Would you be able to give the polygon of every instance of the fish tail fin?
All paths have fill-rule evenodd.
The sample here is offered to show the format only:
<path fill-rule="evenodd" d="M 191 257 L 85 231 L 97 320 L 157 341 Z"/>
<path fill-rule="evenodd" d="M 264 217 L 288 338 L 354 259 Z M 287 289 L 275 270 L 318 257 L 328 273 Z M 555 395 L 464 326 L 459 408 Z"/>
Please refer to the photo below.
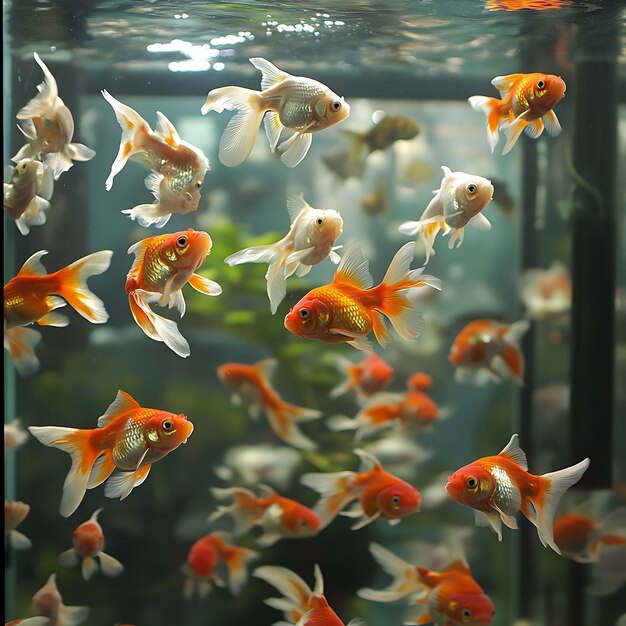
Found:
<path fill-rule="evenodd" d="M 136 322 L 147 336 L 156 341 L 163 342 L 178 355 L 186 359 L 190 354 L 190 349 L 187 341 L 180 332 L 176 323 L 153 312 L 149 304 L 160 300 L 161 294 L 138 289 L 129 293 L 129 302 L 132 314 Z"/>
<path fill-rule="evenodd" d="M 41 339 L 41 333 L 33 329 L 22 327 L 16 327 L 5 330 L 4 341 L 5 349 L 10 353 L 13 363 L 18 372 L 23 376 L 30 375 L 39 369 L 40 365 L 34 349 Z"/>
<path fill-rule="evenodd" d="M 414 221 L 405 222 L 399 226 L 398 231 L 403 234 L 411 236 L 419 234 L 424 246 L 425 256 L 425 264 L 428 263 L 430 257 L 434 252 L 433 247 L 435 239 L 439 231 L 443 229 L 445 234 L 449 229 L 442 216 L 436 218 Z"/>
<path fill-rule="evenodd" d="M 302 433 L 299 428 L 296 422 L 319 418 L 322 413 L 318 410 L 305 408 L 280 400 L 280 401 L 264 407 L 272 430 L 284 441 L 297 448 L 308 450 L 313 450 L 317 448 L 317 444 Z"/>
<path fill-rule="evenodd" d="M 128 215 L 132 220 L 136 220 L 141 226 L 146 227 L 154 226 L 157 228 L 162 228 L 167 224 L 171 217 L 172 213 L 166 209 L 160 204 L 144 204 L 138 205 L 130 209 L 120 211 L 124 214 Z"/>
<path fill-rule="evenodd" d="M 487 117 L 487 127 L 488 139 L 492 154 L 498 142 L 498 127 L 501 121 L 501 100 L 494 98 L 483 96 L 472 96 L 467 100 L 474 110 L 483 112 Z"/>
<path fill-rule="evenodd" d="M 388 317 L 396 330 L 401 336 L 407 339 L 415 339 L 424 330 L 424 321 L 422 315 L 416 309 L 411 299 L 421 287 L 429 286 L 441 290 L 441 280 L 428 275 L 423 275 L 423 268 L 416 270 L 411 270 L 410 265 L 414 257 L 415 249 L 415 242 L 410 242 L 401 247 L 393 258 L 382 282 L 378 287 L 380 300 L 377 309 Z"/>
<path fill-rule="evenodd" d="M 590 464 L 590 460 L 587 458 L 577 464 L 570 467 L 540 476 L 537 491 L 522 505 L 522 513 L 536 526 L 539 538 L 544 546 L 549 546 L 560 555 L 562 553 L 556 544 L 553 537 L 554 515 L 562 496 L 568 488 L 578 482 Z"/>
<path fill-rule="evenodd" d="M 63 494 L 60 507 L 60 514 L 64 517 L 69 517 L 79 506 L 85 494 L 92 468 L 100 452 L 92 446 L 90 441 L 91 431 L 69 428 L 51 426 L 37 427 L 33 426 L 28 428 L 32 435 L 44 445 L 57 448 L 69 454 L 72 460 L 72 465 L 63 485 Z"/>
<path fill-rule="evenodd" d="M 238 536 L 245 533 L 258 522 L 261 511 L 257 505 L 257 499 L 254 493 L 248 489 L 240 488 L 212 488 L 211 491 L 215 498 L 222 500 L 227 499 L 232 499 L 232 504 L 227 506 L 219 506 L 216 511 L 211 514 L 209 518 L 209 523 L 225 515 L 232 515 L 235 523 L 235 527 L 233 531 L 234 535 Z"/>
<path fill-rule="evenodd" d="M 522 132 L 529 127 L 529 122 L 521 115 L 511 121 L 505 122 L 501 128 L 507 140 L 502 151 L 502 155 L 507 154 L 514 146 Z"/>
<path fill-rule="evenodd" d="M 89 277 L 104 273 L 109 267 L 113 252 L 109 250 L 103 250 L 84 257 L 78 260 L 58 272 L 58 277 L 61 285 L 59 293 L 78 313 L 92 323 L 97 324 L 105 323 L 109 318 L 102 301 L 88 289 L 86 281 Z"/>
<path fill-rule="evenodd" d="M 56 624 L 58 626 L 75 626 L 84 622 L 87 618 L 91 608 L 84 606 L 67 606 L 61 603 L 58 610 L 58 616 Z"/>
<path fill-rule="evenodd" d="M 65 154 L 73 161 L 78 161 L 82 162 L 91 160 L 95 156 L 96 152 L 83 144 L 79 143 L 71 143 L 66 146 L 65 150 Z"/>
<path fill-rule="evenodd" d="M 285 567 L 275 566 L 263 566 L 255 569 L 252 575 L 263 580 L 277 589 L 284 596 L 280 598 L 271 598 L 264 600 L 266 604 L 283 612 L 288 624 L 302 624 L 301 618 L 307 613 L 309 606 L 309 599 L 313 596 L 314 592 L 301 577 Z M 317 564 L 315 572 L 319 571 Z"/>
<path fill-rule="evenodd" d="M 107 191 L 111 189 L 114 177 L 123 169 L 129 157 L 144 150 L 138 144 L 137 136 L 141 133 L 149 132 L 150 128 L 146 121 L 133 109 L 117 100 L 107 90 L 101 90 L 102 95 L 112 107 L 122 131 L 122 136 L 118 153 L 112 165 L 110 173 L 105 183 L 105 187 Z"/>
<path fill-rule="evenodd" d="M 50 112 L 54 106 L 58 98 L 58 87 L 55 78 L 35 51 L 34 56 L 35 60 L 43 72 L 44 76 L 44 81 L 37 86 L 38 94 L 25 105 L 16 115 L 16 119 L 25 119 L 29 120 L 35 117 L 44 116 Z"/>
<path fill-rule="evenodd" d="M 348 393 L 351 389 L 358 388 L 358 374 L 355 373 L 355 365 L 347 358 L 340 356 L 337 361 L 337 369 L 345 376 L 344 380 L 337 384 L 329 393 L 329 397 L 335 398 Z"/>
<path fill-rule="evenodd" d="M 254 145 L 264 113 L 261 107 L 260 92 L 235 86 L 215 89 L 208 94 L 204 104 L 201 109 L 203 115 L 212 110 L 219 112 L 225 110 L 237 110 L 236 114 L 229 122 L 220 140 L 219 157 L 221 163 L 229 167 L 237 166 L 247 159 Z"/>
<path fill-rule="evenodd" d="M 419 582 L 419 575 L 417 569 L 377 543 L 370 543 L 369 549 L 373 557 L 385 571 L 393 577 L 393 580 L 387 588 L 382 590 L 376 590 L 368 588 L 358 589 L 357 594 L 358 596 L 367 600 L 381 602 L 392 602 L 415 593 L 423 588 L 423 584 Z"/>
<path fill-rule="evenodd" d="M 358 497 L 355 493 L 353 488 L 353 484 L 356 473 L 349 471 L 344 471 L 333 473 L 310 473 L 306 474 L 301 477 L 301 483 L 319 493 L 321 497 L 313 509 L 318 515 L 322 521 L 321 528 L 325 528 L 338 514 L 345 506 Z"/>
<path fill-rule="evenodd" d="M 334 431 L 338 431 L 355 430 L 359 428 L 359 423 L 354 419 L 347 417 L 343 415 L 335 415 L 326 420 L 326 423 L 329 429 Z"/>
<path fill-rule="evenodd" d="M 228 570 L 228 587 L 233 595 L 237 595 L 246 583 L 248 575 L 247 568 L 248 562 L 258 557 L 258 553 L 249 549 L 237 546 L 225 546 L 220 550 L 222 558 Z"/>
<path fill-rule="evenodd" d="M 21 234 L 25 236 L 29 234 L 31 226 L 39 226 L 45 224 L 46 220 L 46 215 L 45 211 L 49 209 L 50 205 L 49 201 L 36 195 L 26 210 L 18 218 L 14 220 L 17 227 Z"/>

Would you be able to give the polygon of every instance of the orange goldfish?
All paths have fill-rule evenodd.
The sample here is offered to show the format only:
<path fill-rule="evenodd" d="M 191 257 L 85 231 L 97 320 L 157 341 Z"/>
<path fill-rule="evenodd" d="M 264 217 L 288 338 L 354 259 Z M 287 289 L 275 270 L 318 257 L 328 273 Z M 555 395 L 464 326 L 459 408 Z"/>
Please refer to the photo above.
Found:
<path fill-rule="evenodd" d="M 73 166 L 73 161 L 87 161 L 95 157 L 95 152 L 83 144 L 71 142 L 74 134 L 74 121 L 70 111 L 58 95 L 58 87 L 54 77 L 35 51 L 34 58 L 44 73 L 44 82 L 36 87 L 39 93 L 17 113 L 16 118 L 23 122 L 18 128 L 28 141 L 11 160 L 17 162 L 24 158 L 37 159 L 41 154 L 44 165 L 50 168 L 56 181 L 63 173 Z"/>
<path fill-rule="evenodd" d="M 407 379 L 406 383 L 409 390 L 423 391 L 427 391 L 432 387 L 433 383 L 433 378 L 429 374 L 422 372 L 416 372 Z"/>
<path fill-rule="evenodd" d="M 52 274 L 48 274 L 40 259 L 48 252 L 41 250 L 32 255 L 24 264 L 16 276 L 4 286 L 4 311 L 5 347 L 10 353 L 15 367 L 21 374 L 26 375 L 36 371 L 40 365 L 33 349 L 42 338 L 39 332 L 23 327 L 35 323 L 41 326 L 50 326 L 63 327 L 69 324 L 68 318 L 54 311 L 69 303 L 79 314 L 94 324 L 101 324 L 109 320 L 103 302 L 88 289 L 86 282 L 89 277 L 103 273 L 108 269 L 113 251 L 105 250 L 91 254 Z"/>
<path fill-rule="evenodd" d="M 346 377 L 344 381 L 331 390 L 330 397 L 335 398 L 354 389 L 361 400 L 385 389 L 392 381 L 394 377 L 394 368 L 373 352 L 367 355 L 360 363 L 355 364 L 344 357 L 339 357 L 338 364 L 341 370 L 345 373 Z"/>
<path fill-rule="evenodd" d="M 500 93 L 500 99 L 483 96 L 472 96 L 467 100 L 475 110 L 484 112 L 487 117 L 487 132 L 492 154 L 498 142 L 498 128 L 502 129 L 507 139 L 501 154 L 507 154 L 513 147 L 523 130 L 532 139 L 538 138 L 545 128 L 550 136 L 557 136 L 562 130 L 553 108 L 564 97 L 566 89 L 565 82 L 558 76 L 540 73 L 523 74 L 522 73 L 495 77 L 491 82 Z"/>
<path fill-rule="evenodd" d="M 43 444 L 66 451 L 72 457 L 72 465 L 64 483 L 60 512 L 63 517 L 68 517 L 77 509 L 87 490 L 96 487 L 109 479 L 104 491 L 107 497 L 124 499 L 138 486 L 145 481 L 153 463 L 157 461 L 187 441 L 193 430 L 193 425 L 183 413 L 178 415 L 160 410 L 141 407 L 129 394 L 119 390 L 115 399 L 98 421 L 98 428 L 86 430 L 53 426 L 29 427 L 29 431 Z M 116 468 L 125 470 L 108 479 Z"/>
<path fill-rule="evenodd" d="M 437 626 L 475 626 L 492 623 L 495 610 L 494 604 L 474 579 L 464 558 L 459 558 L 440 571 L 434 571 L 408 563 L 376 543 L 370 543 L 370 552 L 387 573 L 392 575 L 394 580 L 386 590 L 360 589 L 356 594 L 365 599 L 380 602 L 391 602 L 408 596 L 412 604 L 422 605 L 418 614 L 410 621 L 405 621 L 404 624 L 427 624 L 432 622 Z"/>
<path fill-rule="evenodd" d="M 212 582 L 221 588 L 225 585 L 221 573 L 224 565 L 228 574 L 228 586 L 233 595 L 237 595 L 245 583 L 247 578 L 246 563 L 257 557 L 257 553 L 248 549 L 226 543 L 228 537 L 226 533 L 215 532 L 198 539 L 192 546 L 188 555 L 186 564 L 182 566 L 183 573 L 187 576 L 183 590 L 184 597 L 189 600 L 197 592 L 200 598 L 204 598 L 210 592 Z"/>
<path fill-rule="evenodd" d="M 49 619 L 48 626 L 76 626 L 84 622 L 89 615 L 90 609 L 84 606 L 67 606 L 63 604 L 63 599 L 56 584 L 56 574 L 51 574 L 44 586 L 35 593 L 32 600 L 32 609 L 38 616 L 42 616 Z"/>
<path fill-rule="evenodd" d="M 215 488 L 211 490 L 214 496 L 220 499 L 232 499 L 233 503 L 228 506 L 221 506 L 209 517 L 210 522 L 226 514 L 232 515 L 235 522 L 234 535 L 243 534 L 254 525 L 258 525 L 263 529 L 263 533 L 257 540 L 258 545 L 269 546 L 283 538 L 298 538 L 309 537 L 317 534 L 321 526 L 321 520 L 315 512 L 306 506 L 294 500 L 279 495 L 270 487 L 263 485 L 262 489 L 266 492 L 266 497 L 257 497 L 252 491 L 242 488 L 229 488 L 223 489 Z"/>
<path fill-rule="evenodd" d="M 17 526 L 22 523 L 29 513 L 30 509 L 29 505 L 19 501 L 13 501 L 5 500 L 4 506 L 5 512 L 5 543 L 8 543 L 13 549 L 18 550 L 29 549 L 32 545 L 30 539 L 20 532 L 16 530 Z"/>
<path fill-rule="evenodd" d="M 149 304 L 155 302 L 161 306 L 176 307 L 183 318 L 187 307 L 182 292 L 183 286 L 188 283 L 196 290 L 206 295 L 216 296 L 222 293 L 221 287 L 215 282 L 194 273 L 201 265 L 211 250 L 212 241 L 207 232 L 189 229 L 175 233 L 151 237 L 138 242 L 129 248 L 128 252 L 135 255 L 134 262 L 127 275 L 126 289 L 132 314 L 136 322 L 148 337 L 156 341 L 163 342 L 178 355 L 184 358 L 190 355 L 189 344 L 180 332 L 176 323 L 154 313 Z"/>
<path fill-rule="evenodd" d="M 534 269 L 526 270 L 519 279 L 518 286 L 520 296 L 532 318 L 541 319 L 551 315 L 567 312 L 571 308 L 572 288 L 572 282 L 567 268 L 562 263 L 556 262 L 548 270 Z"/>
<path fill-rule="evenodd" d="M 410 264 L 414 257 L 415 243 L 411 242 L 401 247 L 392 260 L 382 282 L 374 288 L 367 261 L 363 256 L 357 243 L 350 246 L 341 261 L 331 284 L 313 289 L 294 306 L 285 317 L 284 323 L 287 330 L 301 337 L 331 343 L 345 342 L 361 350 L 372 351 L 372 345 L 366 336 L 372 331 L 383 348 L 390 339 L 390 333 L 385 324 L 383 315 L 387 316 L 398 333 L 406 339 L 414 339 L 423 331 L 424 323 L 421 313 L 417 312 L 411 299 L 419 288 L 427 286 L 440 289 L 442 284 L 438 279 L 428 275 L 422 275 L 424 268 L 410 270 Z"/>
<path fill-rule="evenodd" d="M 537 529 L 537 533 L 544 547 L 549 546 L 557 553 L 562 554 L 553 537 L 554 515 L 562 495 L 569 487 L 578 482 L 590 463 L 589 457 L 573 466 L 541 476 L 529 474 L 526 456 L 518 444 L 518 435 L 514 434 L 505 448 L 496 456 L 484 457 L 456 471 L 448 479 L 446 490 L 454 500 L 475 510 L 475 520 L 478 525 L 491 525 L 501 541 L 501 522 L 513 529 L 517 529 L 517 522 L 514 516 L 519 510 Z"/>
<path fill-rule="evenodd" d="M 272 153 L 278 147 L 283 163 L 289 167 L 295 167 L 304 159 L 310 147 L 313 133 L 323 130 L 340 122 L 348 117 L 350 108 L 343 98 L 335 94 L 326 86 L 310 78 L 293 76 L 281 70 L 263 58 L 250 58 L 250 62 L 262 72 L 261 92 L 233 86 L 218 88 L 209 92 L 201 111 L 203 115 L 210 111 L 236 110 L 237 114 L 231 119 L 220 141 L 219 158 L 223 164 L 230 167 L 238 165 L 247 159 L 254 145 L 261 121 L 266 113 L 265 128 Z M 284 128 L 295 132 L 279 145 L 280 136 Z"/>
<path fill-rule="evenodd" d="M 114 577 L 123 574 L 124 566 L 116 559 L 103 551 L 105 539 L 102 529 L 97 520 L 98 515 L 104 509 L 98 508 L 87 521 L 81 524 L 73 532 L 73 547 L 59 555 L 59 563 L 66 567 L 75 567 L 82 558 L 82 575 L 85 580 L 89 580 L 99 569 L 95 557 L 99 559 L 103 573 L 107 576 Z"/>
<path fill-rule="evenodd" d="M 277 624 L 293 624 L 299 626 L 344 626 L 344 622 L 340 619 L 329 605 L 324 595 L 323 577 L 317 563 L 314 568 L 315 582 L 315 588 L 311 589 L 299 576 L 287 568 L 274 566 L 263 566 L 254 570 L 253 575 L 265 581 L 276 588 L 285 597 L 266 600 L 266 604 L 283 611 L 286 622 L 277 622 Z M 363 626 L 362 622 L 358 620 L 351 620 L 347 626 Z"/>
<path fill-rule="evenodd" d="M 450 350 L 449 359 L 456 368 L 455 377 L 458 382 L 470 381 L 480 385 L 489 380 L 500 381 L 502 376 L 511 377 L 522 385 L 524 366 L 524 357 L 518 346 L 521 337 L 528 328 L 530 323 L 524 320 L 509 325 L 501 324 L 489 319 L 479 319 L 471 322 L 464 327 L 455 339 Z"/>
<path fill-rule="evenodd" d="M 166 225 L 173 213 L 186 214 L 197 210 L 200 199 L 200 190 L 209 167 L 209 163 L 202 150 L 182 140 L 172 123 L 161 112 L 157 111 L 158 124 L 156 132 L 152 130 L 146 121 L 132 108 L 118 101 L 105 90 L 101 90 L 102 95 L 112 107 L 123 132 L 119 150 L 105 184 L 107 191 L 111 189 L 115 175 L 121 171 L 129 158 L 139 161 L 152 170 L 145 180 L 146 188 L 153 193 L 157 204 L 144 204 L 122 211 L 143 226 L 153 226 L 160 228 Z"/>
<path fill-rule="evenodd" d="M 226 363 L 218 367 L 217 374 L 220 380 L 233 391 L 231 398 L 234 404 L 245 403 L 251 418 L 256 419 L 262 410 L 266 415 L 270 426 L 276 435 L 285 442 L 295 447 L 310 450 L 317 448 L 315 443 L 301 432 L 297 424 L 298 421 L 311 420 L 321 416 L 321 411 L 300 407 L 284 401 L 272 387 L 269 380 L 277 364 L 276 359 L 267 359 L 252 365 L 237 363 Z"/>
<path fill-rule="evenodd" d="M 361 460 L 361 467 L 359 472 L 346 471 L 334 473 L 311 473 L 302 475 L 301 483 L 320 493 L 321 497 L 314 509 L 322 521 L 323 529 L 351 502 L 358 500 L 358 504 L 351 510 L 342 514 L 360 519 L 352 526 L 353 531 L 359 529 L 379 518 L 386 520 L 390 524 L 397 524 L 406 516 L 419 511 L 422 496 L 416 488 L 395 476 L 384 471 L 379 461 L 364 450 L 356 449 L 355 452 Z"/>

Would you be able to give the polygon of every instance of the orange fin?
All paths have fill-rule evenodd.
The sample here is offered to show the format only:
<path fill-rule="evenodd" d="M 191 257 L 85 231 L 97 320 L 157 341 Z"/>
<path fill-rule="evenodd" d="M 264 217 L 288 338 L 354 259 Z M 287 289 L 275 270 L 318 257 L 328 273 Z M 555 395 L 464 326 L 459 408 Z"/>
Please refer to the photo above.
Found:
<path fill-rule="evenodd" d="M 225 515 L 232 515 L 235 525 L 233 532 L 236 536 L 242 535 L 260 521 L 260 517 L 263 513 L 263 509 L 257 506 L 257 497 L 252 491 L 242 488 L 211 488 L 213 496 L 221 500 L 228 499 L 232 499 L 232 503 L 227 506 L 219 506 L 215 512 L 209 517 L 209 523 Z"/>
<path fill-rule="evenodd" d="M 125 499 L 130 494 L 132 490 L 140 485 L 146 480 L 151 468 L 151 464 L 147 464 L 134 471 L 118 472 L 108 480 L 105 486 L 105 496 L 111 498 L 118 498 L 121 500 Z"/>
<path fill-rule="evenodd" d="M 216 282 L 194 273 L 189 279 L 188 282 L 195 290 L 206 295 L 213 296 L 219 296 L 222 292 L 222 287 Z"/>
<path fill-rule="evenodd" d="M 132 398 L 129 394 L 119 389 L 115 399 L 112 403 L 111 403 L 104 414 L 98 418 L 98 427 L 103 427 L 123 414 L 131 410 L 140 408 L 139 403 Z"/>
<path fill-rule="evenodd" d="M 369 271 L 369 266 L 368 262 L 363 255 L 358 242 L 348 247 L 335 273 L 333 281 L 333 285 L 346 285 L 362 289 L 370 289 L 373 285 L 373 279 Z"/>
<path fill-rule="evenodd" d="M 46 250 L 40 250 L 32 255 L 29 259 L 27 259 L 16 276 L 43 276 L 47 275 L 47 271 L 41 262 L 41 258 L 49 252 Z"/>

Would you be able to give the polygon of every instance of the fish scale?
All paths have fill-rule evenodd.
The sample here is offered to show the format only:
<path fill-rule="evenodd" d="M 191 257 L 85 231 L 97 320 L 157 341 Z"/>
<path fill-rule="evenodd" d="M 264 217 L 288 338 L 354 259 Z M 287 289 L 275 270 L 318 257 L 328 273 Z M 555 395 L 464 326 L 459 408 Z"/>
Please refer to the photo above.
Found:
<path fill-rule="evenodd" d="M 299 81 L 293 81 L 289 91 L 289 96 L 284 101 L 280 109 L 280 121 L 287 127 L 294 130 L 302 130 L 307 128 L 314 119 L 315 113 L 312 105 L 314 98 L 322 96 L 326 93 L 322 85 L 318 86 L 309 82 Z"/>
<path fill-rule="evenodd" d="M 171 277 L 173 270 L 159 257 L 158 250 L 162 242 L 160 237 L 153 245 L 149 246 L 145 253 L 143 267 L 143 276 L 146 286 L 153 291 L 162 292 L 168 279 Z M 163 236 L 163 241 L 167 236 Z"/>
<path fill-rule="evenodd" d="M 155 414 L 154 410 L 142 413 L 127 421 L 123 431 L 122 437 L 117 441 L 113 448 L 113 459 L 117 467 L 121 469 L 132 470 L 138 469 L 139 463 L 146 451 L 147 447 L 144 437 L 144 426 L 146 421 Z"/>
<path fill-rule="evenodd" d="M 364 335 L 370 332 L 372 328 L 372 324 L 365 307 L 355 300 L 342 293 L 336 289 L 331 287 L 323 287 L 310 293 L 311 298 L 320 297 L 334 313 L 333 320 L 333 327 L 342 328 L 356 333 Z"/>
<path fill-rule="evenodd" d="M 498 509 L 507 515 L 514 515 L 519 511 L 522 500 L 521 495 L 519 490 L 512 481 L 507 472 L 501 467 L 496 465 L 489 470 L 495 480 L 495 489 L 492 498 L 493 503 L 498 507 Z"/>

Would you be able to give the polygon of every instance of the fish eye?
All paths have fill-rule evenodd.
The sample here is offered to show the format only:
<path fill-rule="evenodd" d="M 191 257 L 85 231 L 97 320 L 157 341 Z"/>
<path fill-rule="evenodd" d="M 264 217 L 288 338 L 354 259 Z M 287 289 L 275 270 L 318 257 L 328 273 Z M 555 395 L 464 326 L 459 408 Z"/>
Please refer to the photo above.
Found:
<path fill-rule="evenodd" d="M 477 187 L 475 184 L 471 183 L 467 186 L 467 190 L 470 194 L 474 194 L 476 192 L 477 188 Z"/>
<path fill-rule="evenodd" d="M 319 217 L 316 220 L 317 225 L 322 225 L 323 223 L 323 218 Z"/>
<path fill-rule="evenodd" d="M 302 518 L 298 520 L 299 525 L 302 527 L 308 527 L 308 522 L 306 519 Z"/>
<path fill-rule="evenodd" d="M 202 181 L 198 180 L 195 184 L 196 188 L 198 188 L 199 189 L 202 185 Z"/>
<path fill-rule="evenodd" d="M 475 490 L 478 485 L 478 481 L 475 477 L 471 476 L 466 479 L 466 484 L 468 488 L 473 490 L 474 488 Z"/>
<path fill-rule="evenodd" d="M 400 506 L 401 502 L 401 497 L 398 495 L 396 495 L 391 498 L 391 503 L 394 508 L 396 508 Z"/>
<path fill-rule="evenodd" d="M 537 84 L 537 86 L 539 89 L 543 89 L 545 86 L 545 81 L 543 80 L 539 80 Z"/>
<path fill-rule="evenodd" d="M 305 308 L 301 308 L 299 312 L 299 315 L 301 319 L 306 319 L 309 317 L 310 313 L 309 309 Z"/>
<path fill-rule="evenodd" d="M 162 427 L 164 431 L 168 432 L 172 430 L 174 425 L 173 426 L 173 422 L 171 420 L 167 420 L 162 423 Z"/>
<path fill-rule="evenodd" d="M 466 608 L 462 610 L 462 615 L 463 621 L 467 621 L 471 620 L 472 616 L 472 612 L 470 609 Z"/>
<path fill-rule="evenodd" d="M 177 243 L 176 241 L 178 247 L 182 248 L 186 246 L 188 242 L 187 237 L 183 236 L 182 236 L 177 239 Z"/>
<path fill-rule="evenodd" d="M 341 108 L 341 102 L 339 101 L 333 101 L 331 105 L 332 110 L 336 112 L 337 111 Z"/>

